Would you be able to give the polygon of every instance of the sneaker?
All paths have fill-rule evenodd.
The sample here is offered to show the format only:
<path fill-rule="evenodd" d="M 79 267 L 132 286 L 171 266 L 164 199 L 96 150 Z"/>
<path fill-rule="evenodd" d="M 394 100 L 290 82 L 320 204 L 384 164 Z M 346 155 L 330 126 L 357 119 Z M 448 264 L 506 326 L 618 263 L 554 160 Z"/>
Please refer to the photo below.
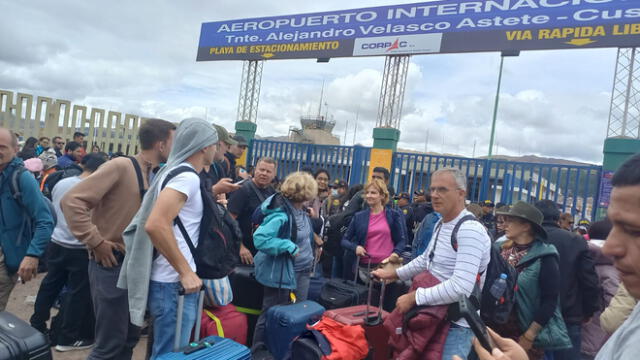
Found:
<path fill-rule="evenodd" d="M 92 348 L 94 345 L 93 341 L 87 340 L 79 340 L 70 345 L 57 345 L 54 349 L 59 352 L 64 352 L 78 350 L 82 350 Z"/>

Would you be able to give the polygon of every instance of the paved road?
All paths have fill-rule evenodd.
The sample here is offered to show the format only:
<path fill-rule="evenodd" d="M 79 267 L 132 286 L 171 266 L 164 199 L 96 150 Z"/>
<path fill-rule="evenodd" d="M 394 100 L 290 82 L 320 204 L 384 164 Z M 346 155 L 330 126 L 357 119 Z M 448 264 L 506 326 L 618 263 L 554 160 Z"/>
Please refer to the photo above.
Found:
<path fill-rule="evenodd" d="M 35 281 L 31 281 L 24 285 L 20 284 L 17 285 L 12 293 L 7 307 L 7 311 L 11 312 L 20 318 L 28 322 L 29 317 L 33 314 L 33 304 L 26 302 L 28 296 L 36 296 L 40 282 L 43 278 L 45 274 L 39 274 Z M 76 351 L 61 353 L 53 350 L 53 360 L 85 360 L 89 353 L 89 350 L 81 351 Z M 144 360 L 145 356 L 146 338 L 142 338 L 134 351 L 133 360 Z M 55 315 L 56 310 L 52 310 L 52 315 Z"/>

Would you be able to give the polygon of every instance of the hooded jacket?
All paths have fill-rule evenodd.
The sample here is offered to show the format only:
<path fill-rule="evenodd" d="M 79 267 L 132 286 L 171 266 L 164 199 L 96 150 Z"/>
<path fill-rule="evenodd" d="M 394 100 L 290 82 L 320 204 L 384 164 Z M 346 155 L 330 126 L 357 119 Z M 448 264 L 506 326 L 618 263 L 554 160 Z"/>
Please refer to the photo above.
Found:
<path fill-rule="evenodd" d="M 135 325 L 142 326 L 144 322 L 144 318 L 147 305 L 154 247 L 144 227 L 157 199 L 158 189 L 161 185 L 160 181 L 166 172 L 171 170 L 184 162 L 194 153 L 217 142 L 218 136 L 214 126 L 202 119 L 190 118 L 182 121 L 176 130 L 172 149 L 166 164 L 156 175 L 145 195 L 140 208 L 123 233 L 123 237 L 126 247 L 126 253 L 122 265 L 117 285 L 120 289 L 128 289 L 128 297 L 130 321 Z"/>
<path fill-rule="evenodd" d="M 296 234 L 296 227 L 295 218 L 291 210 L 291 204 L 279 192 L 267 198 L 259 207 L 263 217 L 261 224 L 253 234 L 254 244 L 258 252 L 254 258 L 256 280 L 265 286 L 274 288 L 297 289 L 296 278 L 294 268 L 294 256 L 298 253 L 299 249 L 295 242 Z M 313 231 L 309 239 L 313 249 Z"/>
<path fill-rule="evenodd" d="M 560 303 L 563 317 L 568 324 L 581 324 L 583 320 L 590 317 L 601 308 L 601 290 L 593 259 L 589 252 L 587 243 L 582 237 L 562 229 L 552 220 L 546 219 L 542 224 L 547 233 L 547 238 L 546 242 L 555 246 L 559 256 L 559 266 L 561 277 Z"/>
<path fill-rule="evenodd" d="M 415 307 L 406 314 L 402 314 L 396 308 L 383 323 L 389 335 L 390 333 L 389 344 L 394 350 L 393 359 L 400 360 L 441 360 L 450 325 L 447 317 L 448 305 L 440 305 L 438 306 L 421 306 Z M 429 272 L 426 271 L 414 277 L 410 291 L 423 287 L 433 287 L 441 282 Z"/>
<path fill-rule="evenodd" d="M 43 254 L 50 239 L 54 226 L 53 218 L 36 181 L 33 175 L 27 171 L 23 172 L 19 179 L 19 187 L 22 194 L 22 202 L 24 208 L 13 198 L 10 184 L 13 172 L 18 168 L 23 166 L 23 161 L 19 158 L 15 157 L 0 174 L 0 245 L 5 256 L 5 264 L 10 275 L 16 272 L 25 255 L 38 258 Z M 25 236 L 20 236 L 21 228 Z"/>

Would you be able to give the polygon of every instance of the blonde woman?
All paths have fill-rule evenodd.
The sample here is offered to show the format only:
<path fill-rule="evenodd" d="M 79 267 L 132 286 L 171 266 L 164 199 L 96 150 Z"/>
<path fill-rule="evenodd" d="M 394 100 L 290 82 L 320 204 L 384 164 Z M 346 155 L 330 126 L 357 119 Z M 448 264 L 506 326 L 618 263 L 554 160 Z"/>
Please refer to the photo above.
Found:
<path fill-rule="evenodd" d="M 289 175 L 282 184 L 279 192 L 270 197 L 262 203 L 259 215 L 262 219 L 261 224 L 253 235 L 254 243 L 258 252 L 254 258 L 256 280 L 264 286 L 264 295 L 261 315 L 256 324 L 253 341 L 254 349 L 258 349 L 264 345 L 264 334 L 267 310 L 274 305 L 285 304 L 289 303 L 289 292 L 293 291 L 298 301 L 306 300 L 309 286 L 310 276 L 314 260 L 314 242 L 311 221 L 304 208 L 304 204 L 316 196 L 318 190 L 316 181 L 310 174 L 303 172 L 296 172 Z"/>
<path fill-rule="evenodd" d="M 343 248 L 347 249 L 345 266 L 346 272 L 357 270 L 356 255 L 360 260 L 360 264 L 366 269 L 368 263 L 373 268 L 394 253 L 399 255 L 405 247 L 407 235 L 406 223 L 403 214 L 399 211 L 386 206 L 390 197 L 386 184 L 382 180 L 374 179 L 365 185 L 363 192 L 364 199 L 369 208 L 355 214 L 341 242 Z"/>

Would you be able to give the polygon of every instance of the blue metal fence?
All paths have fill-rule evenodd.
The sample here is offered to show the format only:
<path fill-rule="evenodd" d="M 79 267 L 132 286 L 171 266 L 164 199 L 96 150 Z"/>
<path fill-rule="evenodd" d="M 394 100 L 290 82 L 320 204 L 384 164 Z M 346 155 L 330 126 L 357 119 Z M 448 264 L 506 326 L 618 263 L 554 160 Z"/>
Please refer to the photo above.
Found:
<path fill-rule="evenodd" d="M 467 187 L 469 200 L 475 202 L 486 200 L 508 204 L 521 200 L 531 202 L 541 199 L 550 199 L 557 203 L 563 211 L 584 218 L 595 219 L 598 202 L 598 193 L 602 170 L 600 166 L 586 166 L 493 160 L 424 154 L 395 152 L 391 172 L 391 183 L 397 192 L 407 192 L 411 194 L 418 189 L 427 189 L 430 183 L 431 174 L 436 170 L 445 167 L 458 167 L 465 173 L 468 180 Z M 254 165 L 257 159 L 266 156 L 274 158 L 278 164 L 277 176 L 282 179 L 289 173 L 308 167 L 315 171 L 319 168 L 328 169 L 332 179 L 346 179 L 350 185 L 366 182 L 370 157 L 370 148 L 360 147 L 303 144 L 297 143 L 254 140 L 248 159 L 249 164 Z"/>
<path fill-rule="evenodd" d="M 542 199 L 550 199 L 557 203 L 562 211 L 584 218 L 595 218 L 599 185 L 602 170 L 601 166 L 587 165 L 543 164 L 539 163 L 480 159 L 408 153 L 395 153 L 393 163 L 392 184 L 397 191 L 413 193 L 416 189 L 427 189 L 431 175 L 435 170 L 445 167 L 457 167 L 465 173 L 467 178 L 468 199 L 473 202 L 488 200 L 510 204 L 520 200 L 531 202 Z"/>
<path fill-rule="evenodd" d="M 254 140 L 248 160 L 249 164 L 254 165 L 261 157 L 271 157 L 278 163 L 277 176 L 281 179 L 291 172 L 298 171 L 304 168 L 310 168 L 314 171 L 320 168 L 326 169 L 330 174 L 332 179 L 342 179 L 351 184 L 365 183 L 367 177 L 370 152 L 369 148 L 357 146 L 353 147 L 349 146 L 319 145 L 285 142 L 279 142 L 260 140 Z"/>

